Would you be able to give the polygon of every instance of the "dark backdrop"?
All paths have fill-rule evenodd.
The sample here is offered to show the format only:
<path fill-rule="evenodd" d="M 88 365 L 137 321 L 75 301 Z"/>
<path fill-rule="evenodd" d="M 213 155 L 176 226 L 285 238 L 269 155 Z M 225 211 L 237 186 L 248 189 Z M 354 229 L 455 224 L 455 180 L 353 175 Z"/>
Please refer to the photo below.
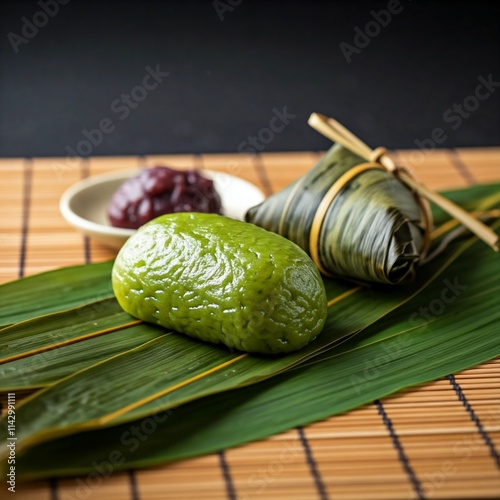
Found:
<path fill-rule="evenodd" d="M 1 51 L 0 68 L 0 156 L 63 155 L 73 148 L 85 155 L 234 151 L 248 149 L 248 136 L 257 136 L 256 148 L 268 151 L 322 149 L 329 143 L 306 125 L 310 111 L 319 111 L 339 119 L 373 146 L 416 147 L 415 140 L 431 140 L 435 128 L 444 129 L 440 137 L 442 147 L 498 145 L 500 141 L 500 82 L 500 27 L 500 2 L 460 1 L 421 2 L 405 0 L 366 2 L 291 2 L 238 0 L 202 1 L 102 1 L 98 2 L 42 0 L 2 2 L 0 16 Z M 161 83 L 146 79 L 149 91 L 140 88 L 149 68 L 170 73 Z M 274 115 L 288 113 L 284 128 Z M 96 144 L 88 147 L 83 129 Z M 473 96 L 483 80 L 479 100 Z M 387 13 L 389 6 L 394 12 L 389 20 Z M 265 131 L 272 123 L 276 132 Z M 90 131 L 101 125 L 103 132 Z"/>

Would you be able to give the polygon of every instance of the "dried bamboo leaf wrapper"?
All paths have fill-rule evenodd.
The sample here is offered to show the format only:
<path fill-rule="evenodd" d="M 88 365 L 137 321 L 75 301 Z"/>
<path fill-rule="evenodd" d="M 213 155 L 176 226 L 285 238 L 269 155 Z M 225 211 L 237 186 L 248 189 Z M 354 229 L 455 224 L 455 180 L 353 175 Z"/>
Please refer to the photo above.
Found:
<path fill-rule="evenodd" d="M 333 182 L 356 165 L 365 162 L 362 158 L 341 147 L 334 146 L 324 155 L 312 170 L 286 188 L 272 196 L 261 204 L 250 209 L 247 214 L 248 221 L 280 234 L 293 241 L 306 251 L 308 251 L 310 230 L 315 214 L 322 200 Z"/>
<path fill-rule="evenodd" d="M 419 257 L 423 241 L 423 231 L 418 227 L 420 211 L 410 191 L 393 176 L 381 170 L 371 170 L 360 175 L 344 188 L 340 195 L 331 205 L 325 216 L 325 221 L 334 221 L 333 225 L 323 223 L 318 246 L 320 258 L 326 268 L 337 275 L 365 280 L 394 283 L 400 282 L 412 272 Z"/>
<path fill-rule="evenodd" d="M 314 168 L 294 183 L 247 212 L 247 220 L 266 229 L 277 233 L 293 241 L 316 259 L 323 274 L 345 277 L 360 281 L 372 281 L 393 284 L 403 282 L 412 275 L 421 253 L 424 232 L 421 209 L 412 191 L 393 175 L 381 168 L 367 166 L 362 158 L 339 145 L 334 145 Z M 320 229 L 314 228 L 321 205 L 328 201 L 329 190 L 339 182 L 339 191 L 334 196 L 321 219 Z M 343 185 L 343 179 L 355 168 L 359 168 L 359 173 Z M 318 234 L 316 239 L 311 235 L 316 230 Z"/>

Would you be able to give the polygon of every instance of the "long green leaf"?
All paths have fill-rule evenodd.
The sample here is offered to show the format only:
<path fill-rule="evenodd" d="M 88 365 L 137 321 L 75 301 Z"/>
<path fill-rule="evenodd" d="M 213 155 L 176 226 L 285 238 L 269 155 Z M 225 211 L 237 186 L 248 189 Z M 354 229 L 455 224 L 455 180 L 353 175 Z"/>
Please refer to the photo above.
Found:
<path fill-rule="evenodd" d="M 183 336 L 174 335 L 159 338 L 144 345 L 86 369 L 32 396 L 17 408 L 17 418 L 25 422 L 17 434 L 19 450 L 42 441 L 92 428 L 114 425 L 165 410 L 204 396 L 255 383 L 285 370 L 324 350 L 342 338 L 364 328 L 409 299 L 429 283 L 467 248 L 471 245 L 474 239 L 459 244 L 457 250 L 446 261 L 443 257 L 430 264 L 420 278 L 417 289 L 410 286 L 396 290 L 358 288 L 356 293 L 349 294 L 331 310 L 324 330 L 319 338 L 304 349 L 291 355 L 273 358 L 229 352 L 225 349 L 206 345 Z M 0 430 L 5 437 L 6 422 L 4 421 Z M 335 288 L 335 282 L 328 282 L 329 288 Z M 57 407 L 57 411 L 46 411 Z M 91 398 L 93 405 L 87 404 Z"/>
<path fill-rule="evenodd" d="M 9 392 L 44 387 L 52 384 L 74 373 L 111 357 L 139 346 L 164 334 L 164 330 L 153 325 L 140 324 L 141 325 L 128 328 L 86 340 L 17 360 L 0 366 L 0 391 Z"/>
<path fill-rule="evenodd" d="M 0 327 L 53 312 L 71 308 L 113 296 L 110 277 L 113 262 L 105 262 L 97 264 L 69 267 L 36 275 L 1 285 L 0 290 Z"/>
<path fill-rule="evenodd" d="M 35 446 L 19 457 L 18 474 L 28 478 L 91 473 L 108 464 L 112 452 L 115 461 L 112 470 L 149 466 L 198 455 L 238 445 L 342 412 L 391 394 L 399 389 L 432 380 L 488 360 L 500 354 L 498 293 L 499 257 L 481 243 L 476 243 L 472 249 L 450 266 L 445 275 L 400 309 L 337 348 L 309 366 L 300 367 L 255 385 L 201 399 L 168 412 L 160 412 L 154 416 L 105 429 L 82 433 Z M 430 305 L 443 298 L 444 289 L 450 290 L 449 301 L 443 309 L 435 307 L 433 317 L 425 319 L 422 308 L 431 312 Z"/>
<path fill-rule="evenodd" d="M 497 205 L 500 201 L 500 183 L 491 183 L 487 184 L 476 184 L 470 187 L 443 191 L 442 194 L 467 210 L 471 212 L 477 209 L 485 209 Z M 432 206 L 433 219 L 436 226 L 437 226 L 450 219 L 449 215 L 437 206 Z"/>
<path fill-rule="evenodd" d="M 125 327 L 140 323 L 140 321 L 126 313 L 122 310 L 114 297 L 61 312 L 51 314 L 17 323 L 5 328 L 0 331 L 0 337 L 2 344 L 0 351 L 0 363 L 6 362 L 79 341 L 90 337 L 99 335 Z"/>

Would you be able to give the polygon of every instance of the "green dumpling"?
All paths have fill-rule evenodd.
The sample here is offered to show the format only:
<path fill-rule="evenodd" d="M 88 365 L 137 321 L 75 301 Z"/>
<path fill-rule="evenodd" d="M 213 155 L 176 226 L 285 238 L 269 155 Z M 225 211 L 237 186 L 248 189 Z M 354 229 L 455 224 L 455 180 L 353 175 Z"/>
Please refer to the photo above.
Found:
<path fill-rule="evenodd" d="M 289 240 L 251 224 L 212 214 L 190 213 L 175 213 L 159 217 L 141 227 L 124 245 L 116 258 L 112 275 L 113 289 L 122 308 L 135 317 L 213 343 L 221 343 L 238 350 L 270 354 L 290 352 L 301 348 L 314 339 L 324 326 L 327 312 L 326 293 L 319 272 L 305 252 Z"/>

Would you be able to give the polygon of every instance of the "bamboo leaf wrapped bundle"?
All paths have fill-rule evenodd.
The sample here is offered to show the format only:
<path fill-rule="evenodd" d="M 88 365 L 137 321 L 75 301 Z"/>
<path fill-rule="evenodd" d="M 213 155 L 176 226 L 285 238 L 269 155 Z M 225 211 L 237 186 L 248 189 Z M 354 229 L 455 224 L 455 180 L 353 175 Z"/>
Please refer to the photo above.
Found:
<path fill-rule="evenodd" d="M 312 170 L 286 188 L 247 212 L 245 220 L 290 239 L 307 252 L 324 275 L 346 277 L 354 280 L 395 284 L 407 281 L 414 275 L 416 265 L 426 248 L 431 223 L 422 199 L 383 166 L 366 160 L 337 143 L 330 149 Z"/>
<path fill-rule="evenodd" d="M 369 281 L 393 284 L 401 283 L 413 277 L 417 265 L 424 257 L 430 241 L 432 218 L 428 201 L 433 202 L 498 252 L 498 235 L 487 226 L 450 200 L 430 189 L 416 179 L 403 167 L 396 166 L 384 147 L 372 149 L 337 121 L 318 113 L 312 113 L 307 123 L 313 128 L 336 143 L 312 170 L 290 186 L 247 212 L 246 220 L 287 237 L 307 251 L 323 275 L 344 277 L 357 281 Z"/>

